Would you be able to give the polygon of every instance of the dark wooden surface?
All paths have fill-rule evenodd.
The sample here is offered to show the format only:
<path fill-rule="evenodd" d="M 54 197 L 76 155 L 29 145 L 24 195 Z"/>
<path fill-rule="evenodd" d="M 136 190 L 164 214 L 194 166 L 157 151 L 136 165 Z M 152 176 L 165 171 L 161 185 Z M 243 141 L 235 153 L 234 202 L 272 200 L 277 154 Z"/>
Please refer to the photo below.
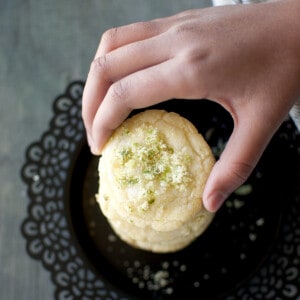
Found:
<path fill-rule="evenodd" d="M 25 248 L 25 242 L 20 232 L 20 226 L 27 213 L 27 208 L 29 201 L 26 195 L 26 188 L 20 178 L 20 169 L 24 161 L 24 153 L 27 145 L 38 139 L 42 133 L 47 129 L 49 120 L 52 116 L 52 101 L 59 94 L 63 92 L 70 81 L 80 79 L 84 80 L 102 33 L 108 28 L 141 20 L 145 20 L 168 15 L 187 9 L 212 5 L 209 0 L 149 0 L 145 1 L 135 0 L 43 1 L 31 0 L 0 0 L 0 152 L 0 300 L 41 300 L 54 299 L 54 286 L 51 281 L 50 275 L 43 267 L 40 262 L 32 259 L 27 255 Z"/>

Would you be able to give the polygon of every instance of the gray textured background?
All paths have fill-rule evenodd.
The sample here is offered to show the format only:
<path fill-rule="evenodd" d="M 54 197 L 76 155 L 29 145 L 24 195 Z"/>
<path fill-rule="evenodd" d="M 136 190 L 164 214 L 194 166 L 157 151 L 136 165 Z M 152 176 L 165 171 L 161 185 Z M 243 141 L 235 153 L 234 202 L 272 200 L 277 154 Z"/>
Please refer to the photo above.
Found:
<path fill-rule="evenodd" d="M 24 184 L 20 180 L 20 169 L 24 161 L 24 153 L 28 144 L 39 139 L 40 135 L 48 128 L 48 123 L 52 115 L 52 102 L 55 97 L 63 92 L 69 82 L 78 79 L 85 79 L 93 56 L 103 31 L 109 28 L 141 20 L 145 20 L 168 15 L 191 8 L 211 6 L 210 0 L 92 0 L 81 1 L 77 0 L 70 1 L 0 0 L 0 138 L 0 292 L 0 300 L 41 300 L 54 299 L 54 286 L 51 281 L 50 274 L 42 266 L 39 261 L 32 260 L 25 252 L 25 241 L 20 234 L 20 224 L 27 214 L 28 201 Z"/>

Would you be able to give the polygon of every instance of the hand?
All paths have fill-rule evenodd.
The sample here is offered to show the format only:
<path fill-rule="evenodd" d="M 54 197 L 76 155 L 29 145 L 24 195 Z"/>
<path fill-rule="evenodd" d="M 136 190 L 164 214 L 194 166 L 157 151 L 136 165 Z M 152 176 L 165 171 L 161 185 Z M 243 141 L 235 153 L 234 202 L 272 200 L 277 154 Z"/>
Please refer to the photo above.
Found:
<path fill-rule="evenodd" d="M 83 96 L 83 117 L 91 150 L 95 154 L 100 154 L 103 146 L 115 128 L 117 128 L 133 109 L 146 107 L 171 98 L 197 99 L 204 98 L 217 102 L 230 112 L 234 121 L 234 130 L 221 157 L 214 167 L 206 185 L 203 197 L 206 208 L 211 211 L 216 211 L 228 196 L 233 191 L 246 180 L 261 156 L 267 144 L 288 113 L 300 91 L 300 20 L 298 14 L 300 10 L 300 0 L 284 0 L 260 4 L 227 6 L 187 11 L 171 17 L 133 24 L 109 30 L 103 36 L 89 72 Z"/>

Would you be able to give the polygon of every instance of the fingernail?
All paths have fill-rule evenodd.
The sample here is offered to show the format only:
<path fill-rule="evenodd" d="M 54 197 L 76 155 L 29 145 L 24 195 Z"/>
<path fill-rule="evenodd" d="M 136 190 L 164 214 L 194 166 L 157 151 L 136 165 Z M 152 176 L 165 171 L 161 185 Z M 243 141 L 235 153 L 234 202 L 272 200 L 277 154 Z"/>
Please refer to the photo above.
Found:
<path fill-rule="evenodd" d="M 208 210 L 211 212 L 217 212 L 220 208 L 226 199 L 228 195 L 222 192 L 218 191 L 217 191 L 212 194 L 206 199 L 204 199 L 204 204 L 207 210 Z"/>

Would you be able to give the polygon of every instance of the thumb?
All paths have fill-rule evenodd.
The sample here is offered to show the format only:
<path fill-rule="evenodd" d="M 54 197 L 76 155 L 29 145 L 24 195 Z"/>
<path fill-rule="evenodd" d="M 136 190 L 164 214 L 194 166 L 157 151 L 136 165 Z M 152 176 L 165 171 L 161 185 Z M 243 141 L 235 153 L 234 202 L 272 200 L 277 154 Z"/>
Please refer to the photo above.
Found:
<path fill-rule="evenodd" d="M 209 211 L 216 212 L 221 206 L 228 196 L 245 181 L 250 175 L 262 154 L 270 138 L 270 133 L 267 129 L 268 125 L 264 124 L 259 124 L 257 120 L 250 122 L 248 116 L 248 120 L 244 121 L 240 124 L 236 124 L 232 134 L 220 158 L 215 165 L 209 177 L 204 190 L 203 199 L 204 205 Z"/>

